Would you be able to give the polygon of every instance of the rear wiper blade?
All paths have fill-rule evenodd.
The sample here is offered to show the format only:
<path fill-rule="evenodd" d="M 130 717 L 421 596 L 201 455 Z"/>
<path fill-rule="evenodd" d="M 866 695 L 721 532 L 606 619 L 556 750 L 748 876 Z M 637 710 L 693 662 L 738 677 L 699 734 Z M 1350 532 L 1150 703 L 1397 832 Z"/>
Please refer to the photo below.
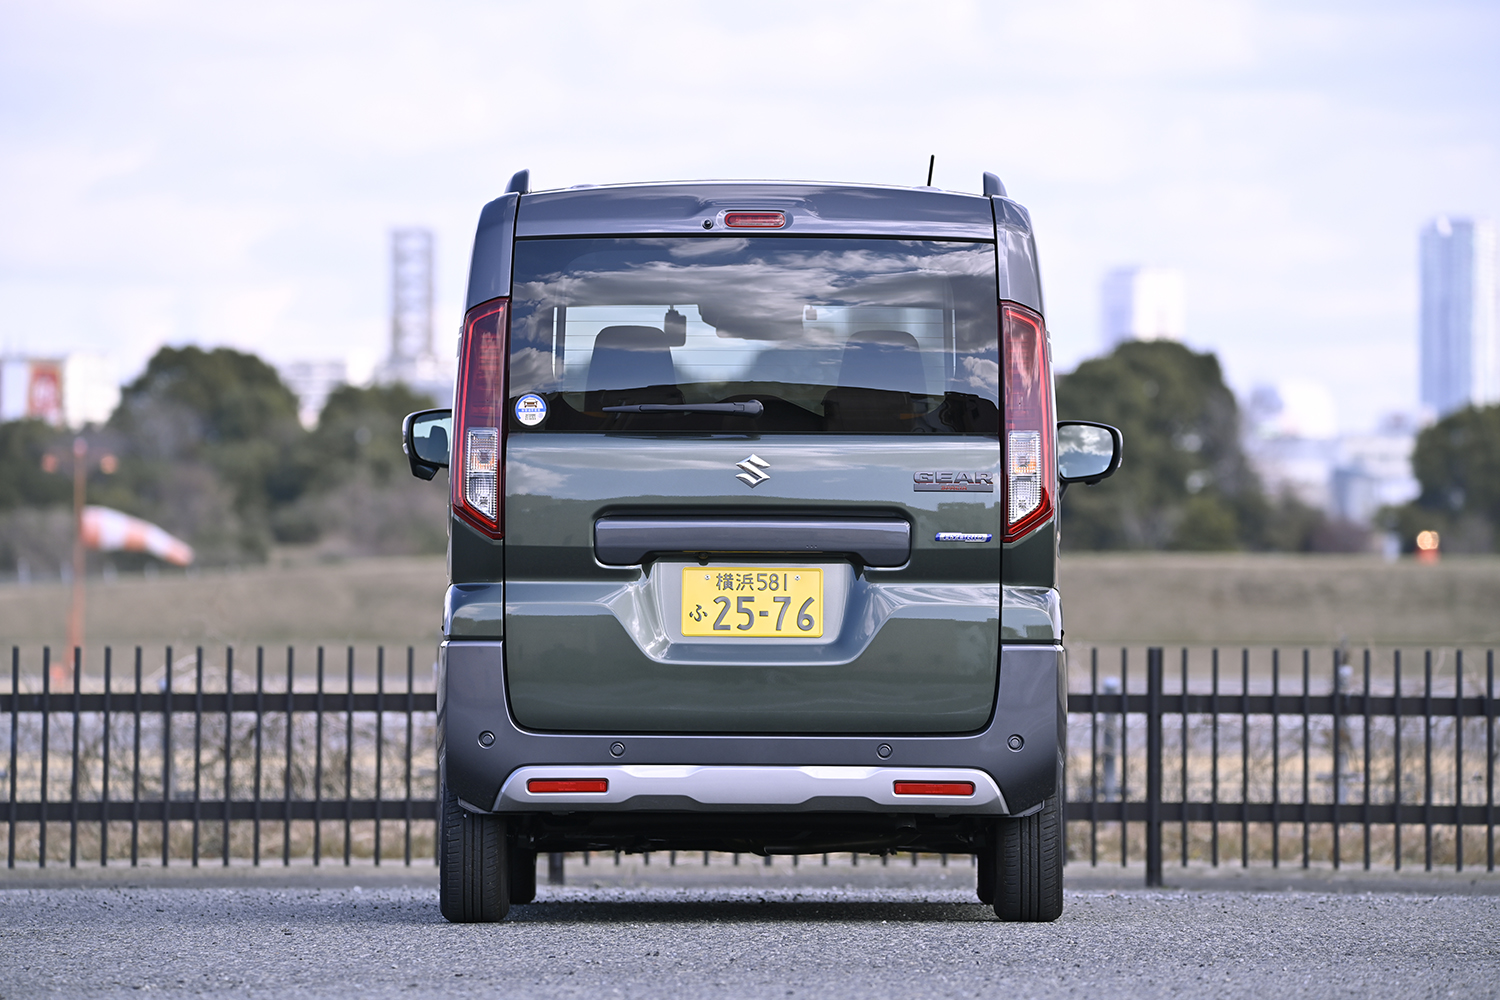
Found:
<path fill-rule="evenodd" d="M 643 404 L 612 406 L 603 407 L 603 412 L 616 413 L 647 413 L 692 412 L 740 414 L 758 417 L 764 410 L 764 406 L 758 399 L 738 402 L 666 404 Z"/>

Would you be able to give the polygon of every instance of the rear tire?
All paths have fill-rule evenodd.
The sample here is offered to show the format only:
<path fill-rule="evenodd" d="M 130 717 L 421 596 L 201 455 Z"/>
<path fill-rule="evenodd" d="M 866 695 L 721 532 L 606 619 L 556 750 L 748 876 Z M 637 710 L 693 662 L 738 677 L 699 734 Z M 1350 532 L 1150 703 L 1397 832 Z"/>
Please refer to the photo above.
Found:
<path fill-rule="evenodd" d="M 461 923 L 501 921 L 508 914 L 510 894 L 505 822 L 497 816 L 470 812 L 459 805 L 457 798 L 443 780 L 440 791 L 440 911 L 448 921 Z"/>
<path fill-rule="evenodd" d="M 513 841 L 509 845 L 508 855 L 510 867 L 510 884 L 509 899 L 512 904 L 526 904 L 535 901 L 537 889 L 537 851 L 520 847 Z"/>
<path fill-rule="evenodd" d="M 981 904 L 990 905 L 994 903 L 995 883 L 995 847 L 990 846 L 976 854 L 977 868 L 977 884 L 976 891 Z"/>
<path fill-rule="evenodd" d="M 993 905 L 1000 920 L 1016 922 L 1050 922 L 1059 918 L 1063 909 L 1063 834 L 1061 788 L 1059 783 L 1059 793 L 1047 799 L 1041 810 L 1025 818 L 997 820 L 992 831 Z"/>

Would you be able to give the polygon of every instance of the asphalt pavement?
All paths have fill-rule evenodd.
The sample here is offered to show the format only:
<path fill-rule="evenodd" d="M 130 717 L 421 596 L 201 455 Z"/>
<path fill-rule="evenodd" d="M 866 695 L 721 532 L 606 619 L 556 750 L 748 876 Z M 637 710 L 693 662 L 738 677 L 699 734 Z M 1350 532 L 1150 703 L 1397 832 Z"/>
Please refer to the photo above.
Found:
<path fill-rule="evenodd" d="M 572 868 L 569 886 L 542 886 L 536 903 L 517 907 L 502 924 L 458 926 L 441 921 L 431 870 L 227 875 L 205 888 L 211 870 L 31 884 L 12 878 L 0 892 L 0 997 L 224 994 L 258 997 L 406 997 L 432 995 L 511 997 L 1089 997 L 1492 997 L 1500 995 L 1500 896 L 1457 881 L 1434 880 L 1425 892 L 1373 881 L 1368 888 L 1266 892 L 1214 887 L 1153 891 L 1105 884 L 1098 873 L 1080 872 L 1061 920 L 1049 925 L 1004 925 L 973 899 L 969 866 L 907 868 L 899 865 L 732 871 L 607 866 L 596 859 L 591 869 Z"/>

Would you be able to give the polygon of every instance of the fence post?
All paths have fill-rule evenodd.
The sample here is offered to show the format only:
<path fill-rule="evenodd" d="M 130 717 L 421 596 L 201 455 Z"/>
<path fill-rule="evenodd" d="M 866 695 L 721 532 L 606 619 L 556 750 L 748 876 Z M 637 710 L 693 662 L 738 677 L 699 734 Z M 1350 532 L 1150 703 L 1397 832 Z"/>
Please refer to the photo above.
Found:
<path fill-rule="evenodd" d="M 548 852 L 548 883 L 552 885 L 561 885 L 565 884 L 564 852 Z"/>
<path fill-rule="evenodd" d="M 1152 647 L 1147 650 L 1148 691 L 1147 733 L 1147 782 L 1146 887 L 1160 887 L 1163 883 L 1162 821 L 1161 810 L 1163 790 L 1163 729 L 1162 724 L 1163 648 Z"/>

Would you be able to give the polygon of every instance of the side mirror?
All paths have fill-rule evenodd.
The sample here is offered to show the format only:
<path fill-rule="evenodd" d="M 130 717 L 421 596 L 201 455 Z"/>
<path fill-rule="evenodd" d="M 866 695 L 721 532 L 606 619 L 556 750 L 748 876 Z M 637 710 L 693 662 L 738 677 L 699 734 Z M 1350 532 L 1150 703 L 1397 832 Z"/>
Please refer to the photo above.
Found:
<path fill-rule="evenodd" d="M 1057 448 L 1058 476 L 1063 491 L 1070 483 L 1078 482 L 1088 485 L 1096 484 L 1114 473 L 1121 464 L 1123 445 L 1122 435 L 1118 429 L 1106 424 L 1084 421 L 1059 421 L 1057 428 Z"/>
<path fill-rule="evenodd" d="M 452 417 L 451 409 L 434 409 L 412 413 L 406 416 L 403 422 L 403 450 L 408 458 L 412 474 L 419 479 L 432 480 L 439 469 L 449 466 Z"/>

